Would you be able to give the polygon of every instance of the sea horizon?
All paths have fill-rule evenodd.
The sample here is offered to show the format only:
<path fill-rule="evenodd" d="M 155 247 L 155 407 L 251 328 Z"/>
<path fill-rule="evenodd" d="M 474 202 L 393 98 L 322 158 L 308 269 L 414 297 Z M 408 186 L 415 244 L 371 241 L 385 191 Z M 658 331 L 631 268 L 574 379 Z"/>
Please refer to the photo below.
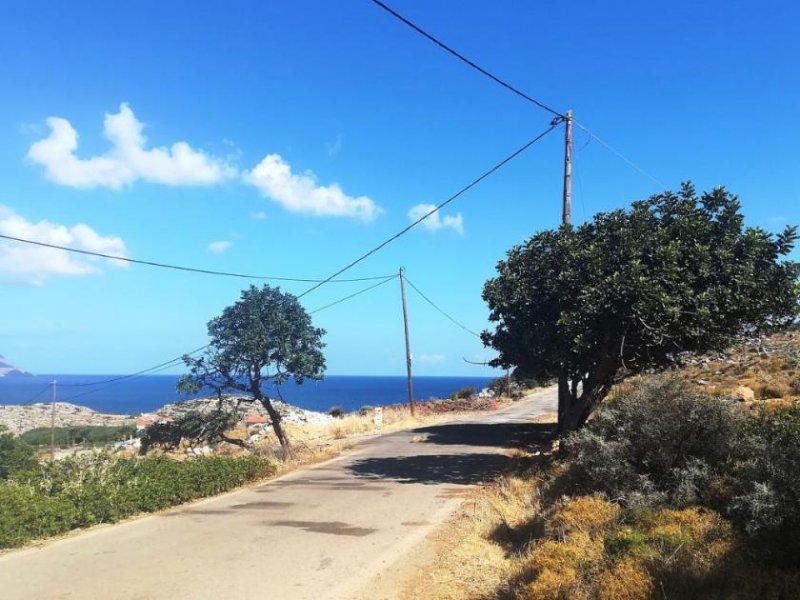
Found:
<path fill-rule="evenodd" d="M 145 375 L 119 381 L 108 381 L 125 375 L 103 374 L 41 374 L 0 378 L 0 405 L 17 405 L 52 401 L 52 381 L 56 381 L 56 400 L 84 406 L 103 413 L 132 415 L 151 412 L 167 404 L 211 395 L 207 390 L 197 394 L 178 393 L 174 388 L 180 375 Z M 301 386 L 290 380 L 278 390 L 273 386 L 265 386 L 265 391 L 271 398 L 280 399 L 304 409 L 326 412 L 337 405 L 347 412 L 356 410 L 364 406 L 382 406 L 407 402 L 407 379 L 405 375 L 328 375 L 322 380 L 306 380 Z M 413 377 L 415 399 L 420 401 L 436 398 L 446 398 L 459 389 L 470 386 L 479 391 L 487 386 L 495 377 L 425 375 Z"/>

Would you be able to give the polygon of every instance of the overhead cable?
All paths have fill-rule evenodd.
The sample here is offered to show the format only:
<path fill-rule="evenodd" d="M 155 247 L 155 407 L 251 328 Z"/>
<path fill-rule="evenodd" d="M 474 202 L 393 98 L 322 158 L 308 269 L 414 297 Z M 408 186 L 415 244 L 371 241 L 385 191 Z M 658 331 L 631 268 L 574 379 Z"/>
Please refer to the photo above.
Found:
<path fill-rule="evenodd" d="M 376 5 L 414 30 L 450 54 L 513 93 L 547 111 L 557 117 L 566 118 L 563 114 L 530 96 L 517 88 L 496 76 L 435 37 L 410 20 L 379 0 L 370 0 Z"/>
<path fill-rule="evenodd" d="M 114 383 L 143 375 L 167 367 L 176 365 L 183 361 L 183 356 L 191 356 L 208 348 L 211 344 L 208 344 L 174 358 L 149 368 L 131 374 L 115 377 L 105 380 L 94 382 L 71 384 L 61 384 L 60 387 L 90 387 Z"/>
<path fill-rule="evenodd" d="M 413 283 L 408 277 L 405 277 L 405 281 L 428 303 L 449 320 L 468 333 L 480 339 L 480 334 L 479 334 L 465 326 L 438 306 L 416 286 Z"/>
<path fill-rule="evenodd" d="M 559 122 L 554 120 L 547 129 L 492 167 L 470 183 L 432 209 L 424 215 L 392 236 L 337 271 L 328 278 L 317 283 L 296 297 L 301 298 L 329 282 L 397 239 L 448 204 L 452 202 L 521 154 L 556 128 Z"/>
<path fill-rule="evenodd" d="M 307 313 L 311 315 L 344 302 L 350 299 L 365 293 L 383 285 L 397 278 L 399 275 L 393 275 L 379 282 L 359 291 L 354 293 L 328 304 Z"/>
<path fill-rule="evenodd" d="M 22 403 L 25 405 L 32 404 L 38 398 L 52 387 L 52 383 L 48 383 L 46 386 L 35 394 L 31 398 L 24 402 Z"/>
<path fill-rule="evenodd" d="M 582 124 L 574 120 L 573 123 L 595 140 L 626 163 L 635 170 L 658 185 L 663 189 L 667 189 L 666 185 L 641 167 L 625 156 L 621 152 L 599 137 Z"/>
<path fill-rule="evenodd" d="M 63 246 L 39 241 L 0 234 L 0 238 L 13 241 L 85 255 L 154 267 L 164 268 L 210 275 L 233 277 L 249 279 L 312 283 L 323 281 L 328 282 L 332 280 L 254 275 L 197 268 L 130 258 Z M 388 275 L 334 280 L 336 282 L 353 282 L 372 281 L 386 278 Z"/>
<path fill-rule="evenodd" d="M 78 398 L 98 392 L 114 386 L 121 382 L 122 380 L 142 376 L 146 374 L 152 374 L 167 370 L 179 364 L 177 360 L 170 363 L 165 363 L 159 368 L 152 368 L 138 373 L 123 377 L 117 379 L 111 383 L 106 383 L 106 385 L 99 385 L 100 382 L 98 382 L 99 387 L 93 387 L 89 389 L 63 399 L 64 402 L 69 402 Z"/>

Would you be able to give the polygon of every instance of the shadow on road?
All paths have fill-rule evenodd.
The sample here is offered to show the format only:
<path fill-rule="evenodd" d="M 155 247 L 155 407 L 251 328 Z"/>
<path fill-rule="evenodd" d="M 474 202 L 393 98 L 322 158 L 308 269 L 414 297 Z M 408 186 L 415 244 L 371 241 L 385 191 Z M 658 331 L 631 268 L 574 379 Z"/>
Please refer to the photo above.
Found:
<path fill-rule="evenodd" d="M 435 426 L 417 429 L 415 433 L 426 435 L 425 442 L 431 444 L 527 448 L 540 445 L 549 442 L 554 434 L 555 428 L 554 424 L 522 423 L 472 424 L 466 423 Z"/>
<path fill-rule="evenodd" d="M 448 453 L 430 454 L 422 451 L 419 455 L 361 459 L 347 467 L 356 477 L 375 480 L 389 479 L 403 483 L 446 484 L 470 485 L 488 481 L 502 474 L 507 468 L 512 459 L 501 454 L 482 452 L 470 453 L 468 449 L 463 453 Z M 413 433 L 425 435 L 423 445 L 427 451 L 431 445 L 475 446 L 476 450 L 484 447 L 503 448 L 531 448 L 549 443 L 554 433 L 554 426 L 549 424 L 515 423 L 494 424 L 454 424 L 416 429 Z"/>
<path fill-rule="evenodd" d="M 402 483 L 442 484 L 443 483 L 469 485 L 488 481 L 501 474 L 511 459 L 503 455 L 497 454 L 435 454 L 398 457 L 363 459 L 352 464 L 349 468 L 356 477 L 374 479 L 389 479 Z"/>

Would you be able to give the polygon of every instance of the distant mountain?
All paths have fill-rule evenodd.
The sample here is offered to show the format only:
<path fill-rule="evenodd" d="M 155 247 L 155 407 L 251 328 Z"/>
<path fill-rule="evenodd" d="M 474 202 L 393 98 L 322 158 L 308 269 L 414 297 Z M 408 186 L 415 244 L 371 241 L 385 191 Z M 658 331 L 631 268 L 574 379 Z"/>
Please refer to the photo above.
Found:
<path fill-rule="evenodd" d="M 18 369 L 7 361 L 1 354 L 0 356 L 0 377 L 13 376 L 31 376 L 32 374 Z"/>

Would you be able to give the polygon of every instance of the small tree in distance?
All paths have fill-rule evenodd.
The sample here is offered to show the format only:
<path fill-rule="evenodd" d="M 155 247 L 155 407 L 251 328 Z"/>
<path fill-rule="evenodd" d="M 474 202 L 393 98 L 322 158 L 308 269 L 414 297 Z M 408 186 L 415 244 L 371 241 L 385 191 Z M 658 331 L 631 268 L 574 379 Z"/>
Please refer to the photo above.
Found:
<path fill-rule="evenodd" d="M 518 376 L 559 380 L 558 427 L 562 435 L 581 426 L 621 376 L 669 366 L 675 354 L 684 351 L 705 351 L 725 348 L 735 336 L 792 323 L 798 314 L 798 263 L 783 260 L 798 238 L 795 226 L 778 235 L 744 226 L 739 201 L 722 187 L 698 197 L 692 184 L 685 183 L 679 193 L 666 192 L 632 204 L 631 209 L 598 214 L 591 223 L 541 232 L 508 252 L 507 259 L 498 263 L 498 276 L 486 282 L 483 295 L 497 329 L 482 334 L 483 342 L 500 352 L 492 366 L 515 369 Z"/>
<path fill-rule="evenodd" d="M 239 393 L 262 405 L 268 414 L 277 438 L 283 447 L 289 446 L 289 441 L 282 427 L 280 414 L 264 391 L 264 385 L 272 382 L 278 386 L 292 378 L 300 385 L 306 378 L 322 379 L 325 368 L 322 337 L 326 331 L 312 326 L 311 319 L 296 297 L 265 284 L 262 288 L 251 286 L 242 292 L 239 301 L 223 310 L 222 314 L 208 323 L 209 348 L 201 358 L 183 357 L 191 372 L 181 377 L 178 384 L 178 391 L 195 393 L 207 388 L 221 398 L 223 393 Z"/>

